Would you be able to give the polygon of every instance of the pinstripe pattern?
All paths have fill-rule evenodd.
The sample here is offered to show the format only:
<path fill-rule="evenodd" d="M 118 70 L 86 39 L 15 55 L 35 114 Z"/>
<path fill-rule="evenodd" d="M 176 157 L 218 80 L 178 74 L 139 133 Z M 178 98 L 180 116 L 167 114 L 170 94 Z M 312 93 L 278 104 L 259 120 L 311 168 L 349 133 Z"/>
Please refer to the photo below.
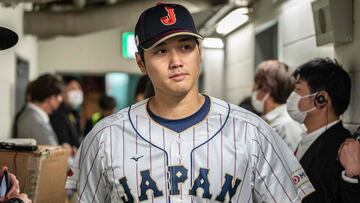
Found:
<path fill-rule="evenodd" d="M 125 121 L 123 121 L 122 132 L 122 142 L 123 140 L 122 145 L 122 151 L 123 149 L 122 157 L 123 161 L 121 162 L 123 163 L 122 166 L 123 166 L 122 169 L 123 167 L 122 173 L 122 177 L 125 177 L 125 156 L 124 158 L 125 154 L 125 134 L 124 136 L 125 132 Z"/>
<path fill-rule="evenodd" d="M 223 171 L 223 160 L 224 156 L 223 151 L 223 131 L 219 132 L 222 134 L 220 134 L 221 138 L 221 173 L 219 174 L 224 174 Z M 222 126 L 222 121 L 221 114 L 219 114 L 220 126 Z M 219 177 L 220 179 L 221 185 L 223 185 L 223 177 Z"/>
<path fill-rule="evenodd" d="M 139 187 L 138 187 L 140 183 L 139 182 L 139 173 L 138 162 L 136 162 L 136 188 L 137 196 L 139 196 Z M 138 155 L 138 137 L 139 136 L 135 135 L 136 136 L 136 140 L 135 147 L 136 149 L 135 153 L 137 157 Z M 138 129 L 138 116 L 136 116 L 136 129 Z"/>
<path fill-rule="evenodd" d="M 230 189 L 235 187 L 235 180 L 240 181 L 231 198 L 232 202 L 290 202 L 300 202 L 302 198 L 313 191 L 311 184 L 303 180 L 301 185 L 296 185 L 291 181 L 294 175 L 303 171 L 296 159 L 279 136 L 275 134 L 269 126 L 256 116 L 236 106 L 228 104 L 215 98 L 211 98 L 211 110 L 203 121 L 179 133 L 174 132 L 152 121 L 146 111 L 146 100 L 138 103 L 111 116 L 100 121 L 85 139 L 76 155 L 73 168 L 74 176 L 68 177 L 67 184 L 68 189 L 77 187 L 79 195 L 78 203 L 122 202 L 122 198 L 128 199 L 129 195 L 137 202 L 141 194 L 140 185 L 143 179 L 140 172 L 149 170 L 151 178 L 162 195 L 154 198 L 153 192 L 148 192 L 147 199 L 141 202 L 147 203 L 152 202 L 159 203 L 182 201 L 187 202 L 203 202 L 216 203 L 215 199 L 223 194 L 226 203 L 230 200 Z M 199 177 L 199 169 L 208 172 L 206 179 L 210 184 L 208 189 L 211 195 L 211 199 L 205 199 L 200 196 L 195 197 L 187 194 L 194 185 L 194 181 Z M 178 184 L 179 195 L 169 195 L 169 174 L 167 170 L 169 166 L 183 167 L 187 170 L 187 174 L 174 174 L 178 177 L 187 176 L 186 181 Z M 119 180 L 126 178 L 126 187 Z M 230 183 L 229 188 L 223 187 L 225 183 Z M 127 186 L 130 193 L 125 192 Z M 197 196 L 203 194 L 198 192 Z"/>
<path fill-rule="evenodd" d="M 167 166 L 166 157 L 164 153 L 164 162 L 163 166 L 164 170 L 164 186 L 168 186 L 167 168 Z M 162 131 L 163 149 L 166 148 L 165 145 L 165 131 L 164 133 L 165 129 L 163 128 L 162 127 Z M 168 197 L 168 192 L 169 191 L 165 190 L 165 198 L 167 201 Z"/>

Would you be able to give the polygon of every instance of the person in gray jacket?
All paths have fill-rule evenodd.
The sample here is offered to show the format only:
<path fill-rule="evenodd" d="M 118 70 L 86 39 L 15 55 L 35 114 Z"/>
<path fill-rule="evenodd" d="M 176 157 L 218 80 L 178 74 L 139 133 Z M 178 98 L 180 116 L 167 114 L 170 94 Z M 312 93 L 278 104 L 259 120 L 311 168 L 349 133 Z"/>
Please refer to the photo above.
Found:
<path fill-rule="evenodd" d="M 63 82 L 60 78 L 54 75 L 50 74 L 45 74 L 40 76 L 32 83 L 32 87 L 30 91 L 31 101 L 27 105 L 24 111 L 19 118 L 16 128 L 17 128 L 17 138 L 35 138 L 38 144 L 55 145 L 59 145 L 58 140 L 56 135 L 49 121 L 49 116 L 53 111 L 57 109 L 62 101 Z"/>

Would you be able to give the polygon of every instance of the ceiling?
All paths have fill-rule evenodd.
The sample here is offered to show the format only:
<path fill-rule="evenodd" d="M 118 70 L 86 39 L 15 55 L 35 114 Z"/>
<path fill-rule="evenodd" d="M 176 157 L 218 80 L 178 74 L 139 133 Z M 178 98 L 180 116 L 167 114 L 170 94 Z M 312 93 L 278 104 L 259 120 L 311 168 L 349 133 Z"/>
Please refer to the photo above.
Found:
<path fill-rule="evenodd" d="M 61 35 L 64 36 L 75 36 L 104 30 L 117 28 L 132 29 L 136 22 L 138 17 L 143 10 L 154 5 L 158 0 L 0 0 L 1 6 L 7 6 L 20 3 L 31 3 L 30 9 L 27 9 L 24 15 L 24 30 L 25 34 L 31 34 L 43 38 L 49 38 Z M 225 7 L 232 8 L 235 6 L 248 6 L 255 0 L 168 0 L 164 0 L 160 2 L 178 3 L 187 7 L 194 16 L 195 22 L 200 29 L 205 23 Z"/>

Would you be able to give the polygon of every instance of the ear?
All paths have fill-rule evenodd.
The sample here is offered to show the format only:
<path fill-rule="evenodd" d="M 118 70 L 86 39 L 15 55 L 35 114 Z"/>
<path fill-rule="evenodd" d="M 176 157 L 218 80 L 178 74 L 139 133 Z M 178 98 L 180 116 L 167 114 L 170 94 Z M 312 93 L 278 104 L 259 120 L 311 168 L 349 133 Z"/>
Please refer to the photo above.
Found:
<path fill-rule="evenodd" d="M 147 74 L 146 72 L 146 68 L 144 62 L 141 57 L 139 52 L 137 52 L 135 53 L 136 59 L 137 64 L 140 69 L 142 73 Z"/>

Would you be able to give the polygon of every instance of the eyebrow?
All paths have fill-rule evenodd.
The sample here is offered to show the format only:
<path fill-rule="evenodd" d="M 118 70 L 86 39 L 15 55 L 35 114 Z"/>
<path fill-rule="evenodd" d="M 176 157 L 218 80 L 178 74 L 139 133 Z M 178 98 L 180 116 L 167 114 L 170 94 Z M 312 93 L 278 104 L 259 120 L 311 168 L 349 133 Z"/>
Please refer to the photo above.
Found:
<path fill-rule="evenodd" d="M 195 40 L 192 36 L 185 36 L 181 38 L 177 41 L 179 42 L 183 42 Z M 162 42 L 155 46 L 154 48 L 166 45 L 167 44 L 164 40 L 164 42 Z"/>

